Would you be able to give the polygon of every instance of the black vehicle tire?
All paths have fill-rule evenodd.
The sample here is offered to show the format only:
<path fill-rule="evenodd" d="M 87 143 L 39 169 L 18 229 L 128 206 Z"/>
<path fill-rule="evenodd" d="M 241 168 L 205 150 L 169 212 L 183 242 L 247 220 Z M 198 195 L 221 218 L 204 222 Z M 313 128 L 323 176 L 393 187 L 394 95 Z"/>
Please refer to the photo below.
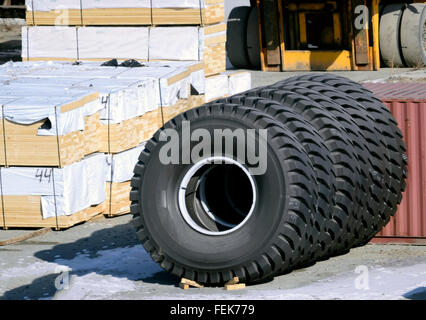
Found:
<path fill-rule="evenodd" d="M 362 180 L 361 186 L 360 207 L 359 211 L 362 223 L 356 233 L 358 238 L 354 243 L 354 247 L 359 246 L 372 238 L 383 225 L 386 218 L 386 202 L 388 195 L 389 176 L 386 145 L 383 137 L 376 130 L 374 121 L 364 107 L 345 94 L 340 92 L 334 88 L 321 83 L 295 80 L 286 82 L 285 88 L 298 92 L 304 92 L 306 96 L 322 105 L 338 119 L 345 128 L 355 147 L 357 159 L 360 165 L 360 176 Z M 298 88 L 302 86 L 304 90 Z M 305 91 L 310 88 L 310 92 Z"/>
<path fill-rule="evenodd" d="M 251 66 L 255 69 L 260 69 L 261 65 L 260 50 L 259 27 L 258 20 L 258 11 L 256 7 L 252 7 L 249 15 L 247 27 L 247 50 L 249 59 Z"/>
<path fill-rule="evenodd" d="M 388 211 L 387 215 L 390 216 L 394 215 L 397 209 L 397 205 L 402 201 L 402 194 L 407 186 L 405 181 L 408 175 L 407 165 L 408 161 L 406 153 L 406 146 L 401 132 L 395 119 L 389 109 L 369 90 L 358 83 L 346 78 L 334 75 L 313 74 L 300 77 L 298 79 L 315 82 L 320 82 L 331 86 L 348 95 L 364 106 L 369 113 L 374 119 L 381 136 L 383 136 L 385 140 L 388 153 L 389 173 L 390 177 L 389 188 L 389 197 L 387 203 Z"/>
<path fill-rule="evenodd" d="M 402 15 L 406 4 L 389 4 L 384 7 L 380 17 L 379 32 L 379 36 L 380 52 L 382 59 L 386 66 L 391 67 L 404 67 L 405 65 L 401 49 L 400 28 Z"/>
<path fill-rule="evenodd" d="M 320 259 L 323 260 L 329 257 L 334 247 L 333 239 L 339 228 L 338 223 L 332 217 L 332 212 L 334 204 L 334 199 L 336 191 L 335 182 L 336 178 L 333 166 L 332 161 L 329 155 L 330 151 L 316 129 L 299 114 L 293 111 L 291 107 L 272 100 L 259 97 L 250 97 L 243 94 L 236 95 L 220 100 L 221 102 L 234 103 L 259 110 L 268 114 L 288 128 L 299 140 L 308 154 L 315 169 L 316 181 L 318 185 L 318 196 L 317 211 L 312 213 L 312 217 L 316 231 L 318 234 L 316 245 L 312 248 L 314 252 L 308 260 L 301 263 L 306 264 L 311 264 Z"/>
<path fill-rule="evenodd" d="M 318 196 L 313 167 L 307 154 L 295 136 L 287 129 L 265 113 L 233 104 L 216 103 L 192 109 L 172 119 L 149 140 L 137 163 L 131 183 L 131 210 L 139 239 L 152 258 L 166 270 L 178 277 L 184 277 L 201 283 L 213 285 L 222 284 L 237 275 L 243 283 L 259 281 L 279 272 L 289 271 L 303 259 L 313 244 L 314 230 L 311 219 Z M 267 162 L 266 172 L 256 175 L 246 174 L 245 178 L 230 181 L 238 182 L 238 186 L 226 190 L 232 190 L 231 198 L 237 202 L 242 200 L 245 205 L 238 206 L 241 210 L 251 203 L 251 208 L 242 222 L 229 229 L 219 228 L 218 222 L 214 226 L 197 224 L 201 220 L 206 219 L 206 212 L 197 208 L 199 191 L 195 186 L 199 175 L 197 166 L 205 164 L 208 170 L 218 170 L 212 177 L 220 177 L 204 183 L 217 191 L 223 178 L 230 175 L 219 170 L 225 170 L 224 164 L 195 161 L 187 163 L 165 164 L 160 159 L 160 152 L 169 140 L 163 136 L 167 129 L 172 129 L 180 139 L 177 145 L 181 154 L 183 148 L 181 144 L 183 121 L 190 121 L 190 134 L 199 129 L 204 130 L 214 136 L 214 129 L 231 129 L 224 135 L 232 137 L 233 129 L 267 129 L 268 137 L 266 146 Z M 214 204 L 227 205 L 231 202 L 226 200 L 223 192 L 203 192 L 209 211 L 215 213 Z M 253 167 L 243 163 L 223 150 L 215 150 L 212 155 L 225 157 L 238 168 L 237 173 L 245 172 Z M 234 207 L 228 207 L 226 219 L 239 217 Z M 188 150 L 193 151 L 199 141 L 189 141 Z M 247 144 L 246 153 L 255 151 L 257 145 Z M 238 139 L 233 139 L 233 148 L 237 147 Z M 208 144 L 214 150 L 212 141 Z M 213 203 L 207 200 L 213 196 Z M 257 144 L 260 138 L 256 134 Z M 196 174 L 188 176 L 192 171 Z"/>
<path fill-rule="evenodd" d="M 227 23 L 227 38 L 226 45 L 227 55 L 230 61 L 234 67 L 239 68 L 246 68 L 250 66 L 249 56 L 247 50 L 247 30 L 248 20 L 251 8 L 248 6 L 241 6 L 233 8 L 229 15 Z"/>
<path fill-rule="evenodd" d="M 389 109 L 369 90 L 358 83 L 346 78 L 340 76 L 325 74 L 311 74 L 298 77 L 296 79 L 326 84 L 346 94 L 361 104 L 373 118 L 380 136 L 384 137 L 386 143 L 389 181 L 387 186 L 388 196 L 385 204 L 386 206 L 383 215 L 383 224 L 387 224 L 391 216 L 395 214 L 398 205 L 402 199 L 402 194 L 406 187 L 406 179 L 408 175 L 407 165 L 408 161 L 406 153 L 406 148 L 402 134 L 395 119 Z"/>
<path fill-rule="evenodd" d="M 271 99 L 290 107 L 294 111 L 299 114 L 316 129 L 324 141 L 327 147 L 330 151 L 330 157 L 332 161 L 336 177 L 336 183 L 335 204 L 332 211 L 333 220 L 338 221 L 338 230 L 334 230 L 333 248 L 329 255 L 334 256 L 343 254 L 348 252 L 357 238 L 355 231 L 360 228 L 361 220 L 358 215 L 360 199 L 358 199 L 361 180 L 359 176 L 359 165 L 355 156 L 354 147 L 343 127 L 335 117 L 322 106 L 301 94 L 286 90 L 270 87 L 259 88 L 248 91 L 244 94 L 251 96 L 258 96 Z"/>

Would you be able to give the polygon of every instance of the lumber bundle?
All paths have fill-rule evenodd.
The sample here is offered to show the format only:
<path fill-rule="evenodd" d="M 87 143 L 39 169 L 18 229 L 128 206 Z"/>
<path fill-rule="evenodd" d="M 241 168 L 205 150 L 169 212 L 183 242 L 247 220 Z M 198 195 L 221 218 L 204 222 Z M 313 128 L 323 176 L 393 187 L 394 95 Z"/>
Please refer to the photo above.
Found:
<path fill-rule="evenodd" d="M 105 210 L 105 198 L 106 155 L 101 153 L 96 153 L 63 168 L 37 167 L 18 167 L 0 168 L 2 200 L 0 207 L 1 218 L 0 226 L 7 227 L 45 227 L 66 228 L 89 219 Z"/>
<path fill-rule="evenodd" d="M 224 21 L 224 0 L 192 0 L 188 1 L 168 0 L 155 1 L 143 0 L 110 1 L 106 0 L 101 1 L 97 0 L 71 0 L 56 2 L 45 0 L 26 0 L 27 9 L 26 18 L 27 25 L 53 25 L 76 26 L 83 25 L 87 26 L 94 25 L 207 25 Z"/>
<path fill-rule="evenodd" d="M 224 72 L 226 68 L 226 54 L 225 50 L 226 34 L 226 24 L 222 23 L 214 25 L 201 27 L 186 26 L 182 27 L 53 27 L 49 26 L 39 27 L 22 27 L 22 61 L 40 61 L 47 60 L 70 61 L 103 61 L 114 58 L 120 60 L 134 59 L 142 62 L 147 61 L 168 61 L 172 60 L 181 61 L 198 61 L 203 62 L 206 76 Z"/>
<path fill-rule="evenodd" d="M 205 80 L 203 64 L 196 61 L 186 62 L 171 61 L 167 62 L 152 61 L 139 68 L 111 67 L 101 66 L 101 62 L 89 62 L 79 65 L 63 62 L 11 63 L 0 66 L 0 102 L 3 120 L 0 128 L 1 154 L 1 195 L 3 204 L 0 211 L 3 227 L 51 227 L 62 229 L 87 220 L 100 213 L 111 216 L 129 213 L 129 199 L 130 181 L 137 158 L 143 148 L 143 142 L 147 140 L 167 121 L 180 113 L 204 103 Z M 85 189 L 82 175 L 97 170 L 102 170 L 95 180 L 103 185 L 92 182 L 86 184 L 93 187 L 89 190 Z M 14 180 L 26 185 L 28 189 L 10 191 Z M 78 189 L 73 181 L 80 181 L 82 187 Z M 22 182 L 22 177 L 28 176 L 28 182 Z M 95 196 L 100 201 L 87 201 Z M 99 159 L 96 163 L 89 159 Z"/>
<path fill-rule="evenodd" d="M 100 146 L 96 138 L 99 134 L 100 122 L 99 106 L 97 105 L 98 93 L 83 92 L 73 96 L 53 96 L 40 96 L 43 92 L 43 88 L 34 93 L 24 87 L 15 87 L 11 89 L 6 86 L 0 86 L 0 101 L 2 108 L 2 145 L 0 149 L 0 165 L 13 166 L 33 165 L 38 166 L 56 166 L 61 167 L 80 160 L 86 155 L 99 151 Z M 77 116 L 81 118 L 78 122 L 71 120 Z M 51 90 L 45 90 L 47 95 Z"/>
<path fill-rule="evenodd" d="M 206 103 L 223 97 L 228 96 L 234 95 L 251 89 L 251 74 L 246 71 L 240 71 L 236 72 L 225 72 L 217 75 L 206 77 L 205 86 L 205 97 Z"/>

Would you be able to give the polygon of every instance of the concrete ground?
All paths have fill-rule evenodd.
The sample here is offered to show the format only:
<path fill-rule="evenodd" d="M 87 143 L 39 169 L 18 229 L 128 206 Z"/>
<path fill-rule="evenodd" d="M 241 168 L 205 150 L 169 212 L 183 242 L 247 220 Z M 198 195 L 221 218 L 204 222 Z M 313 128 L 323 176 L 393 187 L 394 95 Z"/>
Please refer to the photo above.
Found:
<path fill-rule="evenodd" d="M 219 299 L 426 299 L 426 246 L 382 245 L 370 245 L 352 250 L 349 254 L 318 263 L 311 267 L 280 276 L 267 283 L 249 286 L 245 289 L 236 291 L 226 291 L 222 288 L 212 288 L 181 290 L 178 286 L 179 279 L 163 271 L 148 255 L 138 241 L 133 227 L 130 223 L 130 214 L 118 218 L 85 223 L 65 231 L 51 232 L 39 237 L 12 245 L 0 247 L 0 299 L 206 299 L 210 300 Z M 0 241 L 26 232 L 3 229 L 0 233 Z"/>
<path fill-rule="evenodd" d="M 411 73 L 412 72 L 410 68 L 382 68 L 378 71 L 345 71 L 323 72 L 317 72 L 320 73 L 330 73 L 346 77 L 354 81 L 358 82 L 375 80 L 380 79 L 385 79 L 390 77 L 394 77 L 407 72 Z M 290 78 L 290 77 L 303 74 L 312 73 L 310 72 L 270 72 L 254 71 L 250 71 L 252 75 L 252 86 L 255 87 L 270 85 L 284 79 Z M 426 69 L 422 69 L 424 70 L 420 70 L 424 77 L 426 74 Z"/>

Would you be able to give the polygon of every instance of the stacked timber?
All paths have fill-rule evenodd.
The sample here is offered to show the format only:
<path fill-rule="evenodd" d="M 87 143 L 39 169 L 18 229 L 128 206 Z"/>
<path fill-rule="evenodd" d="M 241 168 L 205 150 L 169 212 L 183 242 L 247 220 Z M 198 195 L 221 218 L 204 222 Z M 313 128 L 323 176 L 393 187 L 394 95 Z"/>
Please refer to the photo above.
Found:
<path fill-rule="evenodd" d="M 224 0 L 188 0 L 184 1 L 174 0 L 163 0 L 159 1 L 141 0 L 110 1 L 106 0 L 69 0 L 60 2 L 45 0 L 26 0 L 27 9 L 26 20 L 28 25 L 73 25 L 77 26 L 82 25 L 88 26 L 93 25 L 205 25 L 212 24 L 224 21 Z"/>
<path fill-rule="evenodd" d="M 66 228 L 88 220 L 105 211 L 105 202 L 106 196 L 105 192 L 106 156 L 101 153 L 96 153 L 62 168 L 40 167 L 16 167 L 0 168 L 2 200 L 0 206 L 1 217 L 0 226 L 5 227 L 53 227 L 59 229 Z"/>
<path fill-rule="evenodd" d="M 168 120 L 182 112 L 204 103 L 205 78 L 202 64 L 195 62 L 172 62 L 168 63 L 152 62 L 140 68 L 106 67 L 95 61 L 75 66 L 70 63 L 28 62 L 24 63 L 10 63 L 0 67 L 0 101 L 3 119 L 1 129 L 1 165 L 5 167 L 2 172 L 15 172 L 15 176 L 7 179 L 3 178 L 1 188 L 4 207 L 0 207 L 4 227 L 33 227 L 46 226 L 65 228 L 88 219 L 100 213 L 113 216 L 129 212 L 129 199 L 130 178 L 143 144 Z M 82 175 L 92 167 L 105 168 L 101 178 L 97 177 L 102 186 L 95 188 L 96 194 L 61 183 L 61 172 L 75 168 L 69 176 L 83 181 Z M 42 190 L 35 194 L 30 191 L 15 188 L 14 194 L 9 191 L 11 181 L 19 181 L 20 172 L 17 168 L 30 172 L 28 176 L 51 183 L 53 195 Z M 59 198 L 67 205 L 82 203 L 87 207 L 72 206 L 62 211 Z M 99 203 L 83 201 L 86 197 L 103 200 Z M 42 204 L 52 197 L 51 207 Z M 86 160 L 96 156 L 97 163 Z M 104 155 L 102 162 L 98 155 Z M 65 139 L 69 135 L 75 139 Z"/>
<path fill-rule="evenodd" d="M 215 99 L 251 89 L 250 73 L 226 73 L 226 25 L 224 21 L 223 0 L 131 0 L 119 1 L 97 0 L 68 0 L 64 1 L 28 0 L 27 24 L 22 33 L 22 63 L 10 63 L 0 67 L 0 99 L 2 124 L 0 128 L 0 188 L 3 205 L 0 213 L 3 227 L 33 227 L 46 226 L 64 228 L 89 219 L 99 213 L 112 217 L 130 212 L 130 181 L 137 158 L 144 147 L 144 143 L 166 122 L 181 113 Z M 28 188 L 12 189 L 13 181 L 23 181 L 21 175 L 27 175 Z M 93 169 L 97 183 L 84 176 Z M 82 183 L 92 187 L 76 188 L 74 181 Z M 41 184 L 39 189 L 34 182 Z"/>
<path fill-rule="evenodd" d="M 206 76 L 224 72 L 226 68 L 226 54 L 225 50 L 226 34 L 226 24 L 222 23 L 208 26 L 150 27 L 63 27 L 51 26 L 23 27 L 22 34 L 22 61 L 58 60 L 63 61 L 104 61 L 110 59 L 126 60 L 133 59 L 143 62 L 148 61 L 168 60 L 185 61 L 197 61 L 204 62 L 205 74 Z"/>

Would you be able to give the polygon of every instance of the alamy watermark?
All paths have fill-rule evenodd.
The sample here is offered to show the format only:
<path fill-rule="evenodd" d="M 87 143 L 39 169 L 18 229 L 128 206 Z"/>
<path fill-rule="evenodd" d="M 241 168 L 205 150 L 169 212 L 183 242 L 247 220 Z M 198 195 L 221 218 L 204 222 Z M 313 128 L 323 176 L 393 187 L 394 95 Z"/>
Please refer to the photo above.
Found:
<path fill-rule="evenodd" d="M 359 274 L 360 275 L 356 277 L 354 281 L 354 285 L 357 290 L 368 290 L 370 289 L 369 278 L 369 270 L 367 266 L 363 265 L 360 265 L 355 268 L 355 273 Z"/>
<path fill-rule="evenodd" d="M 268 129 L 245 129 L 239 128 L 232 130 L 228 128 L 224 129 L 214 129 L 212 132 L 204 128 L 198 128 L 191 131 L 191 125 L 190 121 L 183 121 L 180 133 L 174 129 L 168 128 L 163 130 L 160 134 L 159 141 L 166 142 L 161 148 L 159 154 L 159 159 L 161 163 L 165 165 L 174 164 L 190 164 L 215 156 L 231 157 L 240 163 L 246 165 L 251 175 L 261 175 L 265 173 L 267 169 L 267 146 Z M 221 164 L 223 160 L 217 160 L 216 164 Z"/>

